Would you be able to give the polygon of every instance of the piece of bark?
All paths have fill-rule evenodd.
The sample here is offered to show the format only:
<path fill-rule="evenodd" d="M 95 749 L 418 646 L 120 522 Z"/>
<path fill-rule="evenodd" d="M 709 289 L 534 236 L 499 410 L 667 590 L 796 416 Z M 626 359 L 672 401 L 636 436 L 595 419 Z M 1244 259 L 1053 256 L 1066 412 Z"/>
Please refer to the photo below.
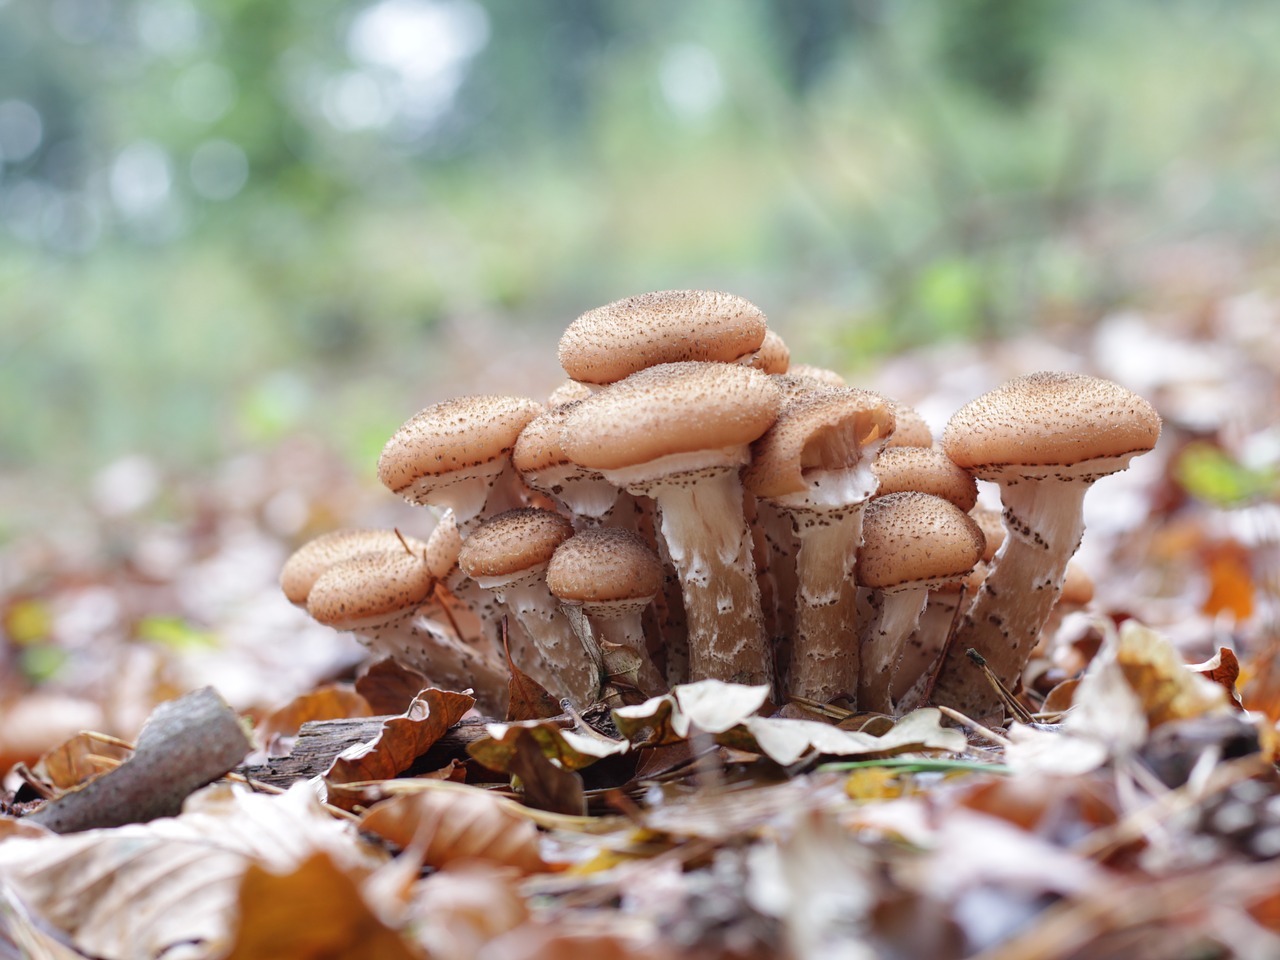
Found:
<path fill-rule="evenodd" d="M 295 782 L 322 775 L 329 769 L 337 755 L 353 745 L 367 742 L 377 737 L 382 727 L 392 716 L 371 717 L 308 722 L 302 725 L 289 757 L 271 758 L 266 764 L 244 767 L 239 771 L 251 780 L 275 786 L 286 787 Z M 477 717 L 464 719 L 447 731 L 405 774 L 411 776 L 430 772 L 444 767 L 452 760 L 468 761 L 467 745 L 485 736 L 486 725 L 499 722 L 493 718 Z M 566 724 L 572 723 L 567 717 L 563 719 Z"/>
<path fill-rule="evenodd" d="M 60 834 L 148 821 L 178 814 L 187 795 L 222 776 L 241 762 L 251 747 L 236 714 L 210 686 L 157 706 L 143 726 L 132 757 L 81 787 L 47 803 L 30 815 L 30 819 Z"/>

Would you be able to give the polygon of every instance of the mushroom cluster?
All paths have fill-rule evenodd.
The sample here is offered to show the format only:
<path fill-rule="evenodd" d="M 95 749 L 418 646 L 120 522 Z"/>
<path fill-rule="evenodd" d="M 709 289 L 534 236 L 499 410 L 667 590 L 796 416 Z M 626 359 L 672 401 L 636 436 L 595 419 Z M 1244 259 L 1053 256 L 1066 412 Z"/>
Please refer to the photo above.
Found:
<path fill-rule="evenodd" d="M 992 683 L 963 656 L 972 647 L 1007 685 L 1014 686 L 1059 596 L 1082 531 L 1081 501 L 1088 486 L 1155 444 L 1161 424 L 1150 404 L 1114 383 L 1072 373 L 1023 376 L 968 404 L 952 418 L 939 445 L 915 411 L 878 393 L 851 387 L 832 371 L 789 363 L 789 351 L 754 304 L 734 294 L 672 290 L 622 299 L 579 316 L 560 338 L 559 359 L 569 378 L 543 403 L 520 397 L 473 396 L 438 403 L 411 417 L 387 442 L 377 468 L 387 488 L 434 510 L 436 524 L 425 542 L 391 531 L 339 531 L 306 544 L 290 558 L 281 580 L 287 596 L 313 615 L 442 684 L 471 687 L 484 710 L 500 712 L 506 696 L 507 661 L 579 709 L 602 699 L 626 702 L 664 692 L 670 685 L 705 678 L 769 686 L 774 702 L 824 703 L 893 714 L 931 701 L 983 718 L 1001 709 Z M 998 482 L 1004 507 L 1000 549 L 992 555 L 980 521 L 975 478 Z"/>

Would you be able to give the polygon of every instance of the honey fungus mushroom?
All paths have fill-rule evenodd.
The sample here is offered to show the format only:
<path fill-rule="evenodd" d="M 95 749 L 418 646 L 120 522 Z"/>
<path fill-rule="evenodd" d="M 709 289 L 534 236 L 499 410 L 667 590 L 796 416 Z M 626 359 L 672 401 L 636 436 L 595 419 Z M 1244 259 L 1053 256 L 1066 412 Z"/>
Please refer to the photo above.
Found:
<path fill-rule="evenodd" d="M 378 476 L 385 486 L 412 502 L 452 510 L 459 528 L 464 534 L 474 527 L 486 506 L 491 513 L 519 504 L 520 483 L 511 466 L 510 454 L 522 429 L 543 410 L 540 404 L 530 399 L 504 396 L 472 396 L 452 399 L 429 406 L 404 423 L 385 444 L 378 465 Z"/>
<path fill-rule="evenodd" d="M 697 290 L 678 290 L 647 293 L 623 299 L 585 312 L 571 323 L 560 339 L 558 355 L 563 368 L 573 380 L 595 384 L 609 384 L 647 367 L 682 361 L 715 361 L 731 363 L 751 359 L 762 346 L 767 328 L 764 312 L 745 298 L 727 293 Z"/>
<path fill-rule="evenodd" d="M 657 555 L 641 536 L 631 531 L 617 528 L 595 528 L 583 531 L 563 542 L 554 552 L 546 572 L 547 586 L 573 621 L 578 614 L 585 616 L 597 641 L 614 644 L 629 650 L 635 661 L 635 684 L 647 697 L 665 692 L 666 684 L 649 656 L 640 615 L 663 587 L 664 569 Z"/>
<path fill-rule="evenodd" d="M 743 491 L 738 471 L 749 460 L 750 444 L 768 429 L 778 414 L 779 396 L 768 375 L 743 365 L 690 361 L 648 367 L 606 387 L 574 408 L 563 421 L 562 444 L 569 457 L 635 495 L 652 497 L 657 504 L 660 534 L 681 582 L 689 640 L 691 677 L 770 685 L 773 677 L 772 656 L 764 625 L 752 553 L 752 538 L 743 513 Z"/>
<path fill-rule="evenodd" d="M 1126 468 L 1133 457 L 1154 448 L 1162 423 L 1152 404 L 1116 383 L 1086 375 L 1044 372 L 1017 378 L 965 405 L 949 420 L 942 444 L 951 460 L 978 478 L 999 483 L 1006 536 L 940 667 L 931 699 L 980 719 L 996 711 L 1000 704 L 991 686 L 964 654 L 969 647 L 976 649 L 1005 684 L 1014 685 L 1061 590 L 1067 563 L 1078 547 L 1084 529 L 1082 505 L 1086 493 L 1095 480 Z"/>
<path fill-rule="evenodd" d="M 532 639 L 558 684 L 551 693 L 569 697 L 580 710 L 592 704 L 599 693 L 601 677 L 595 659 L 585 650 L 547 588 L 545 576 L 548 565 L 557 548 L 574 533 L 570 520 L 554 512 L 537 508 L 517 508 L 488 519 L 464 542 L 457 558 L 461 569 L 481 586 L 492 591 L 502 600 Z"/>

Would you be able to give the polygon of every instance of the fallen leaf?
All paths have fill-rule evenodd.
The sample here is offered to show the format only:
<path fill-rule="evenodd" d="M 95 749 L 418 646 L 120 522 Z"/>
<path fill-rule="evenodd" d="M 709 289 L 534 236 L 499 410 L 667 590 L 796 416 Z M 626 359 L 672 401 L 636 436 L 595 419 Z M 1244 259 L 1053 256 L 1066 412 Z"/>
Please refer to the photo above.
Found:
<path fill-rule="evenodd" d="M 513 660 L 507 638 L 507 622 L 505 617 L 502 622 L 502 636 L 504 652 L 509 671 L 507 721 L 514 722 L 556 717 L 562 712 L 558 701 L 539 683 L 520 669 Z"/>
<path fill-rule="evenodd" d="M 355 681 L 356 692 L 364 698 L 368 704 L 372 715 L 398 715 L 406 712 L 416 696 L 423 690 L 431 686 L 425 675 L 391 658 L 387 657 L 376 661 Z"/>
<path fill-rule="evenodd" d="M 266 957 L 287 957 L 299 960 L 365 960 L 369 958 L 392 960 L 417 960 L 418 956 L 397 932 L 386 926 L 372 911 L 361 894 L 357 878 L 337 866 L 327 853 L 316 851 L 287 873 L 274 873 L 251 862 L 239 883 L 237 928 L 226 960 L 255 960 Z"/>
<path fill-rule="evenodd" d="M 295 736 L 303 724 L 310 721 L 361 717 L 374 715 L 369 703 L 352 685 L 335 683 L 322 686 L 311 692 L 300 695 L 286 705 L 268 715 L 258 724 L 257 731 L 260 742 L 268 746 L 275 738 Z"/>
<path fill-rule="evenodd" d="M 522 926 L 529 918 L 529 911 L 516 883 L 518 876 L 513 870 L 495 867 L 487 863 L 473 861 L 449 865 L 415 885 L 407 911 L 408 926 L 431 957 L 453 960 L 473 960 L 490 941 Z"/>
<path fill-rule="evenodd" d="M 35 764 L 32 772 L 59 791 L 70 790 L 105 772 L 114 768 L 134 754 L 133 745 L 108 735 L 85 731 L 73 737 L 47 753 Z"/>
<path fill-rule="evenodd" d="M 941 724 L 941 715 L 936 708 L 921 708 L 899 719 L 889 731 L 880 736 L 845 730 L 817 721 L 748 717 L 739 728 L 749 737 L 734 736 L 735 731 L 727 731 L 716 740 L 727 745 L 763 753 L 781 765 L 787 766 L 810 754 L 837 756 L 881 755 L 888 756 L 908 751 L 931 750 L 962 752 L 968 744 L 962 732 Z"/>
<path fill-rule="evenodd" d="M 324 778 L 328 781 L 337 784 L 390 779 L 408 769 L 421 756 L 474 705 L 474 699 L 468 695 L 428 688 L 416 697 L 404 715 L 387 720 L 374 740 L 344 750 L 334 761 Z"/>
<path fill-rule="evenodd" d="M 469 787 L 456 790 L 432 790 L 398 796 L 373 806 L 360 818 L 360 829 L 377 835 L 402 848 L 420 847 L 423 864 L 434 867 L 444 867 L 460 861 L 476 860 L 514 868 L 524 875 L 547 869 L 540 855 L 537 829 L 531 821 L 514 814 L 495 797 L 480 788 Z"/>
<path fill-rule="evenodd" d="M 1191 670 L 1222 686 L 1226 691 L 1231 702 L 1240 710 L 1245 709 L 1236 686 L 1241 670 L 1236 654 L 1228 647 L 1220 647 L 1217 654 L 1208 661 L 1190 666 Z"/>
<path fill-rule="evenodd" d="M 1256 588 L 1252 578 L 1250 552 L 1241 544 L 1230 540 L 1205 544 L 1200 551 L 1210 585 L 1210 590 L 1202 605 L 1202 611 L 1211 617 L 1227 611 L 1239 622 L 1247 620 L 1254 614 Z"/>
<path fill-rule="evenodd" d="M 515 751 L 508 763 L 508 771 L 513 775 L 513 786 L 518 786 L 523 793 L 525 803 L 534 808 L 574 816 L 586 815 L 586 802 L 582 779 L 579 774 L 566 769 L 544 755 L 541 745 L 530 730 L 518 728 L 515 732 Z"/>
<path fill-rule="evenodd" d="M 605 757 L 624 754 L 632 749 L 628 741 L 613 741 L 597 736 L 587 736 L 561 727 L 556 721 L 538 720 L 506 724 L 491 724 L 486 727 L 488 736 L 468 745 L 467 752 L 489 769 L 505 773 L 511 772 L 511 762 L 523 737 L 528 735 L 535 741 L 544 756 L 557 761 L 564 769 L 572 771 L 580 770 Z"/>

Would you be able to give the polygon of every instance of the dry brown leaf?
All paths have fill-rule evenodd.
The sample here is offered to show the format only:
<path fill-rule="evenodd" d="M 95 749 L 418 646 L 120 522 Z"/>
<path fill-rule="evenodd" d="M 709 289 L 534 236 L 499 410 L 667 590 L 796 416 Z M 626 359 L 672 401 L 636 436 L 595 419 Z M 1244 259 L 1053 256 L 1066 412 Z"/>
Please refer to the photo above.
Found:
<path fill-rule="evenodd" d="M 529 911 L 517 885 L 518 876 L 515 871 L 473 861 L 450 866 L 424 879 L 413 887 L 407 913 L 408 925 L 421 945 L 427 949 L 432 957 L 453 960 L 473 960 L 490 941 L 524 924 L 529 919 Z"/>
<path fill-rule="evenodd" d="M 368 702 L 373 715 L 399 715 L 407 711 L 414 698 L 430 685 L 425 675 L 402 664 L 394 659 L 387 657 L 374 662 L 355 682 L 356 691 Z"/>
<path fill-rule="evenodd" d="M 506 633 L 506 622 L 504 618 L 503 625 L 503 646 L 509 672 L 507 722 L 515 722 L 556 717 L 562 712 L 559 703 L 542 685 L 521 670 L 515 663 L 511 655 Z"/>
<path fill-rule="evenodd" d="M 940 712 L 935 708 L 921 708 L 899 719 L 890 730 L 881 736 L 845 730 L 817 721 L 811 721 L 750 717 L 738 728 L 748 736 L 738 739 L 733 731 L 728 731 L 716 739 L 726 745 L 763 753 L 784 767 L 812 754 L 846 757 L 857 756 L 888 756 L 909 751 L 930 750 L 961 753 L 968 743 L 960 730 L 942 725 Z"/>
<path fill-rule="evenodd" d="M 360 829 L 373 833 L 402 848 L 420 845 L 423 863 L 433 867 L 443 867 L 459 861 L 475 860 L 514 868 L 524 875 L 548 869 L 540 856 L 537 830 L 531 821 L 513 814 L 496 798 L 477 787 L 458 790 L 436 790 L 398 796 L 375 805 L 360 820 Z"/>
<path fill-rule="evenodd" d="M 311 692 L 300 695 L 288 704 L 265 717 L 258 725 L 257 732 L 261 743 L 270 744 L 274 738 L 295 736 L 304 722 L 370 716 L 374 714 L 368 702 L 352 685 L 335 683 L 322 686 Z"/>
<path fill-rule="evenodd" d="M 632 745 L 625 741 L 612 741 L 599 736 L 589 736 L 562 728 L 550 719 L 506 724 L 491 724 L 486 727 L 488 736 L 468 745 L 468 753 L 485 766 L 499 772 L 513 772 L 510 766 L 526 734 L 535 741 L 545 757 L 553 759 L 565 769 L 572 771 L 580 770 L 605 757 L 624 754 L 630 751 Z"/>
<path fill-rule="evenodd" d="M 372 911 L 361 894 L 357 878 L 337 866 L 327 853 L 316 851 L 287 873 L 275 873 L 251 863 L 239 883 L 237 928 L 227 960 L 257 960 L 268 957 L 287 957 L 296 960 L 357 960 L 416 960 L 419 956 L 398 933 L 385 925 Z"/>
<path fill-rule="evenodd" d="M 658 941 L 653 932 L 642 925 L 629 929 L 627 924 L 607 915 L 591 918 L 570 918 L 560 920 L 554 924 L 527 923 L 492 941 L 477 956 L 477 960 L 609 960 L 674 960 L 675 954 L 669 946 Z"/>
<path fill-rule="evenodd" d="M 582 779 L 579 774 L 566 769 L 544 755 L 541 745 L 531 730 L 515 729 L 515 750 L 508 763 L 508 769 L 513 777 L 513 786 L 519 786 L 526 804 L 537 809 L 573 816 L 586 815 L 586 801 Z"/>
<path fill-rule="evenodd" d="M 70 790 L 99 775 L 114 768 L 134 754 L 133 745 L 108 735 L 91 732 L 83 732 L 69 739 L 42 756 L 32 769 L 35 774 L 58 791 Z"/>
<path fill-rule="evenodd" d="M 709 679 L 675 687 L 670 694 L 652 698 L 643 703 L 616 709 L 613 713 L 618 730 L 630 740 L 643 742 L 647 746 L 661 746 L 686 739 L 694 727 L 708 733 L 720 733 L 731 729 L 757 713 L 769 698 L 768 686 L 748 686 Z"/>
<path fill-rule="evenodd" d="M 376 738 L 371 741 L 343 751 L 334 761 L 326 775 L 326 780 L 337 784 L 390 779 L 410 768 L 415 760 L 423 754 L 475 704 L 474 697 L 428 687 L 418 695 L 404 715 L 387 720 Z"/>
<path fill-rule="evenodd" d="M 1199 664 L 1191 665 L 1191 670 L 1222 686 L 1226 691 L 1231 702 L 1240 710 L 1244 709 L 1240 695 L 1236 688 L 1241 670 L 1236 654 L 1228 647 L 1220 647 L 1218 653 L 1211 659 Z"/>
<path fill-rule="evenodd" d="M 0 879 L 8 882 L 31 909 L 69 936 L 77 949 L 96 957 L 156 957 L 181 943 L 187 957 L 218 956 L 225 949 L 241 875 L 251 861 L 275 870 L 289 870 L 316 850 L 325 850 L 345 864 L 371 869 L 385 860 L 385 855 L 359 838 L 351 827 L 324 812 L 309 785 L 301 784 L 282 795 L 258 795 L 242 787 L 220 784 L 191 795 L 181 816 L 112 829 L 30 839 L 13 837 L 0 844 Z"/>

